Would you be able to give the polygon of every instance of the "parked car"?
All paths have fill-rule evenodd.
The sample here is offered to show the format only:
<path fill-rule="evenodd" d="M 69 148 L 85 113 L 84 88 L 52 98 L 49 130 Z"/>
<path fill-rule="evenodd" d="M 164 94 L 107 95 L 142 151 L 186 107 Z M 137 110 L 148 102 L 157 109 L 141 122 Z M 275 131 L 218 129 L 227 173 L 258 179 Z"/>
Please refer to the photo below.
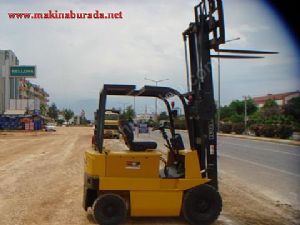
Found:
<path fill-rule="evenodd" d="M 56 131 L 56 124 L 54 123 L 47 123 L 45 127 L 45 131 Z"/>

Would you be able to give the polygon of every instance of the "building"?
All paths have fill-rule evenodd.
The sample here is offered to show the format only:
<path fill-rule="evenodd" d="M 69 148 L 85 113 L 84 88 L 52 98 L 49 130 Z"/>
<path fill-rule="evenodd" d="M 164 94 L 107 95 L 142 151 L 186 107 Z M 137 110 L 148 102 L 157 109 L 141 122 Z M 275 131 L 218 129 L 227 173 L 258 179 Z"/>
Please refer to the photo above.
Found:
<path fill-rule="evenodd" d="M 45 90 L 37 85 L 33 84 L 24 78 L 22 77 L 10 77 L 10 66 L 19 66 L 19 61 L 13 51 L 9 50 L 0 50 L 0 114 L 24 114 L 26 111 L 32 113 L 40 113 L 40 110 L 47 110 L 48 106 L 47 104 L 49 95 Z"/>
<path fill-rule="evenodd" d="M 155 114 L 143 113 L 145 114 L 137 114 L 135 118 L 136 121 L 147 121 L 151 119 L 153 120 L 157 117 L 156 116 Z"/>
<path fill-rule="evenodd" d="M 44 110 L 48 110 L 48 104 L 49 100 L 48 99 L 49 95 L 44 89 L 37 85 L 33 84 L 27 80 L 25 79 L 21 79 L 19 83 L 19 99 L 11 99 L 10 102 L 10 109 L 14 109 L 16 106 L 17 108 L 16 109 L 27 109 L 30 111 L 39 111 L 42 107 Z"/>
<path fill-rule="evenodd" d="M 299 97 L 300 95 L 300 91 L 296 91 L 294 92 L 290 92 L 275 94 L 269 94 L 265 96 L 253 97 L 253 100 L 255 104 L 259 107 L 262 107 L 267 100 L 271 99 L 275 100 L 275 101 L 279 106 L 283 106 L 291 99 L 295 97 Z"/>
<path fill-rule="evenodd" d="M 10 66 L 20 65 L 19 64 L 19 60 L 11 50 L 0 50 L 0 114 L 2 114 L 7 110 L 9 109 L 9 101 L 10 99 L 14 99 L 19 95 L 18 88 L 16 88 L 19 84 L 19 80 L 15 78 L 10 78 L 9 73 L 10 75 Z"/>

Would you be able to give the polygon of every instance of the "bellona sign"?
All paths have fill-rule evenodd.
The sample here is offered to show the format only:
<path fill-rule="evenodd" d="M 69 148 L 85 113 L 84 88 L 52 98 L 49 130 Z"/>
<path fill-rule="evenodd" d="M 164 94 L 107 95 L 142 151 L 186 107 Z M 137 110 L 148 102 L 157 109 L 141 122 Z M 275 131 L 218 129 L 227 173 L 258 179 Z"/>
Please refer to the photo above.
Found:
<path fill-rule="evenodd" d="M 10 69 L 10 77 L 14 77 L 31 78 L 35 78 L 36 76 L 36 66 L 29 66 L 25 65 L 27 66 L 11 66 Z"/>

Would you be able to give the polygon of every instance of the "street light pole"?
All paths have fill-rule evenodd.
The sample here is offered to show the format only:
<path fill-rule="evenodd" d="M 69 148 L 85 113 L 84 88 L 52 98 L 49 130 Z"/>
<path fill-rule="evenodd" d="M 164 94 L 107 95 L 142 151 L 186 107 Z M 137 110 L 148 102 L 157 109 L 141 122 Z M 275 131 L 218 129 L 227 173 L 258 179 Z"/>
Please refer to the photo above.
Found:
<path fill-rule="evenodd" d="M 168 79 L 157 80 L 149 79 L 146 77 L 143 79 L 154 82 L 156 86 L 158 86 L 158 82 L 159 83 L 170 79 L 166 78 Z M 155 116 L 157 119 L 157 98 L 155 98 Z"/>
<path fill-rule="evenodd" d="M 221 99 L 221 91 L 220 76 L 220 59 L 218 56 L 218 106 L 217 117 L 217 121 L 218 125 L 217 130 L 220 131 L 220 115 L 221 101 L 220 103 Z M 219 57 L 219 53 L 218 51 L 218 55 Z"/>
<path fill-rule="evenodd" d="M 221 71 L 220 66 L 221 68 L 220 62 L 221 64 L 220 59 L 220 57 L 219 57 L 218 58 L 218 101 L 217 108 L 218 106 L 217 115 L 217 122 L 218 126 L 217 128 L 219 129 L 217 129 L 219 132 L 220 124 L 220 116 L 221 100 L 221 79 L 220 81 L 221 77 Z M 231 42 L 234 41 L 240 40 L 240 37 L 239 37 L 225 41 L 225 43 Z M 219 56 L 219 51 L 218 54 L 218 57 Z"/>
<path fill-rule="evenodd" d="M 247 96 L 244 96 L 244 127 L 245 131 L 244 131 L 246 134 L 247 124 Z"/>

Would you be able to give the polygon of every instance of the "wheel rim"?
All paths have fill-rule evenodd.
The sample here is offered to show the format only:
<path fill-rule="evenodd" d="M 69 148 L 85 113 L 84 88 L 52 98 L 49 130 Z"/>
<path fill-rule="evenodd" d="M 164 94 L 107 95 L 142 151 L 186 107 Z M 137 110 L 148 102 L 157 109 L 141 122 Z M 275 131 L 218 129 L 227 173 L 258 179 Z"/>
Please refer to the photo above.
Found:
<path fill-rule="evenodd" d="M 108 205 L 102 208 L 102 213 L 105 217 L 110 218 L 114 217 L 117 213 L 118 215 L 118 208 L 113 204 L 109 204 L 111 205 Z"/>
<path fill-rule="evenodd" d="M 201 199 L 203 200 L 198 200 L 195 205 L 195 209 L 197 213 L 207 213 L 205 212 L 209 211 L 210 207 L 210 203 L 208 201 Z"/>

